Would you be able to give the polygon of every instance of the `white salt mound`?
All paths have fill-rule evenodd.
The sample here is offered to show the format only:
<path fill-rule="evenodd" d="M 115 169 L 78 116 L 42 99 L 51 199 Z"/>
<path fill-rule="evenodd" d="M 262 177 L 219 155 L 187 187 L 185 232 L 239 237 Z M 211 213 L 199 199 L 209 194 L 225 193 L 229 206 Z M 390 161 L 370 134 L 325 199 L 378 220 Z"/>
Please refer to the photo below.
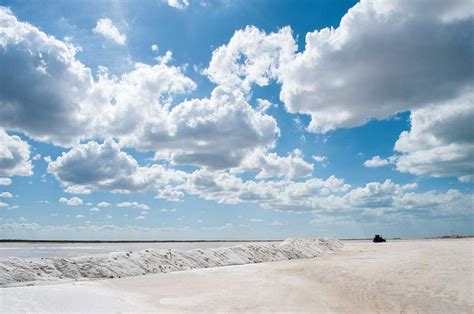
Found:
<path fill-rule="evenodd" d="M 183 251 L 173 250 L 161 250 L 151 249 L 132 252 L 121 252 L 99 255 L 68 258 L 37 258 L 33 259 L 13 258 L 0 259 L 0 287 L 42 284 L 64 281 L 109 278 L 116 278 L 194 269 L 203 268 L 266 262 L 305 258 L 313 258 L 332 253 L 342 247 L 342 243 L 338 240 L 328 239 L 307 239 L 288 239 L 282 242 L 276 242 L 248 243 L 230 247 L 187 250 Z"/>

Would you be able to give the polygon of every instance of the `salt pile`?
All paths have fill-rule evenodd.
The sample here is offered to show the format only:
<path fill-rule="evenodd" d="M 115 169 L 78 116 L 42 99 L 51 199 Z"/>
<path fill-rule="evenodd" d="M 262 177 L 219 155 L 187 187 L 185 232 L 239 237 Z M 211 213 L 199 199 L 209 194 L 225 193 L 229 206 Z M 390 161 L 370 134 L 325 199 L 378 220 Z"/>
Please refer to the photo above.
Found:
<path fill-rule="evenodd" d="M 99 255 L 68 258 L 37 258 L 33 259 L 13 258 L 0 259 L 0 287 L 42 284 L 65 281 L 110 278 L 116 278 L 203 268 L 266 262 L 305 258 L 312 258 L 332 253 L 342 247 L 342 243 L 337 240 L 325 239 L 311 239 L 288 239 L 282 242 L 245 243 L 237 246 L 208 249 L 198 249 L 182 251 L 174 250 L 161 250 L 151 249 L 132 252 L 121 252 Z"/>

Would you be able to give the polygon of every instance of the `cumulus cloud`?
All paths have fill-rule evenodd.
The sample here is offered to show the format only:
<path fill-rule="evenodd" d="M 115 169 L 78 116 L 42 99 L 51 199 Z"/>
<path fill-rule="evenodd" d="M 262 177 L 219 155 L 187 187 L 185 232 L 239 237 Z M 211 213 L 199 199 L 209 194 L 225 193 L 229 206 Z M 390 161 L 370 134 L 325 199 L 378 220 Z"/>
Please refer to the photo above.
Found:
<path fill-rule="evenodd" d="M 14 196 L 9 192 L 1 192 L 0 194 L 0 198 L 11 198 Z"/>
<path fill-rule="evenodd" d="M 55 160 L 48 164 L 48 172 L 54 175 L 59 182 L 66 188 L 72 188 L 79 192 L 101 190 L 122 193 L 143 191 L 151 187 L 156 186 L 165 185 L 171 182 L 178 182 L 182 181 L 183 173 L 179 171 L 171 170 L 159 165 L 153 165 L 149 167 L 141 167 L 133 157 L 122 151 L 116 143 L 110 140 L 107 140 L 101 144 L 93 141 L 76 146 L 66 153 L 64 153 Z"/>
<path fill-rule="evenodd" d="M 264 148 L 272 146 L 279 131 L 276 121 L 273 117 L 257 111 L 250 106 L 241 91 L 219 86 L 213 90 L 210 98 L 194 99 L 181 103 L 171 109 L 168 115 L 161 119 L 157 117 L 153 120 L 142 123 L 140 130 L 134 138 L 124 138 L 125 143 L 143 150 L 157 150 L 155 158 L 172 160 L 175 164 L 190 164 L 218 169 L 237 167 L 246 154 L 252 149 L 260 147 Z"/>
<path fill-rule="evenodd" d="M 337 193 L 346 191 L 351 187 L 342 180 L 332 176 L 325 180 L 317 178 L 312 178 L 301 182 L 287 181 L 262 181 L 244 180 L 228 172 L 212 172 L 205 170 L 197 170 L 189 175 L 186 184 L 179 186 L 189 194 L 196 195 L 207 200 L 213 200 L 219 203 L 234 204 L 245 202 L 256 202 L 265 208 L 274 208 L 275 205 L 286 200 L 303 200 L 308 199 L 313 196 L 330 195 L 332 193 Z M 308 207 L 301 207 L 302 211 Z M 295 210 L 299 207 L 295 205 Z"/>
<path fill-rule="evenodd" d="M 472 27 L 474 13 L 471 0 L 449 1 L 402 1 L 385 0 L 379 1 L 366 0 L 358 3 L 347 12 L 336 29 L 326 28 L 306 34 L 305 50 L 284 66 L 279 77 L 282 83 L 281 98 L 289 112 L 310 114 L 312 119 L 308 129 L 315 132 L 325 132 L 342 127 L 352 127 L 361 125 L 372 119 L 383 119 L 397 113 L 452 99 L 473 83 L 472 58 L 474 52 Z"/>
<path fill-rule="evenodd" d="M 0 76 L 0 104 L 2 108 L 0 112 L 0 122 L 5 129 L 20 131 L 38 140 L 51 142 L 64 146 L 68 146 L 78 143 L 80 139 L 103 138 L 110 135 L 115 136 L 133 132 L 136 125 L 148 117 L 158 115 L 163 106 L 168 105 L 172 95 L 189 91 L 195 88 L 195 83 L 182 74 L 181 68 L 167 65 L 168 58 L 154 65 L 136 63 L 133 70 L 118 78 L 109 76 L 106 68 L 100 66 L 97 81 L 93 77 L 90 70 L 75 58 L 78 48 L 46 34 L 37 28 L 27 23 L 18 21 L 8 8 L 0 7 L 0 62 L 1 69 Z"/>
<path fill-rule="evenodd" d="M 287 63 L 292 59 L 297 47 L 292 35 L 292 30 L 288 27 L 282 28 L 278 32 L 267 34 L 253 26 L 247 26 L 245 29 L 236 31 L 228 43 L 214 50 L 208 68 L 203 71 L 215 83 L 222 85 L 241 88 L 248 91 L 253 83 L 259 86 L 267 86 L 271 80 L 277 79 L 280 72 L 281 65 Z"/>
<path fill-rule="evenodd" d="M 115 205 L 118 207 L 129 207 L 142 209 L 147 210 L 151 209 L 150 208 L 148 205 L 139 203 L 134 201 L 135 202 L 125 201 L 127 202 L 122 202 Z"/>
<path fill-rule="evenodd" d="M 10 178 L 0 178 L 0 185 L 6 186 L 11 185 L 12 182 Z"/>
<path fill-rule="evenodd" d="M 436 177 L 453 176 L 464 182 L 474 182 L 474 123 L 474 111 L 473 94 L 471 93 L 460 98 L 450 102 L 415 110 L 410 114 L 411 130 L 402 132 L 398 140 L 395 144 L 395 150 L 402 154 L 396 159 L 396 166 L 399 171 L 411 173 L 417 175 L 430 175 Z"/>
<path fill-rule="evenodd" d="M 99 34 L 108 39 L 113 41 L 117 44 L 120 45 L 124 45 L 126 42 L 126 36 L 125 34 L 121 34 L 119 30 L 118 29 L 109 18 L 102 18 L 97 21 L 96 27 L 91 30 L 95 33 Z"/>
<path fill-rule="evenodd" d="M 32 164 L 30 158 L 30 151 L 28 143 L 22 140 L 18 136 L 14 135 L 10 136 L 2 129 L 0 129 L 0 176 L 29 176 L 33 174 L 32 169 Z"/>
<path fill-rule="evenodd" d="M 83 114 L 88 118 L 90 134 L 96 134 L 100 138 L 107 136 L 122 137 L 128 134 L 138 141 L 137 137 L 142 124 L 151 124 L 161 122 L 167 118 L 173 95 L 186 93 L 196 89 L 196 84 L 182 73 L 182 69 L 164 62 L 153 65 L 136 63 L 133 69 L 119 77 L 111 76 L 106 68 L 100 68 L 98 79 L 88 95 L 87 103 L 91 105 L 84 107 Z M 134 144 L 132 140 L 125 144 Z"/>
<path fill-rule="evenodd" d="M 298 149 L 296 149 L 286 157 L 279 156 L 275 153 L 265 153 L 260 150 L 257 150 L 247 156 L 243 161 L 239 169 L 243 171 L 251 171 L 258 172 L 256 176 L 257 179 L 276 177 L 283 177 L 291 179 L 310 176 L 314 169 L 313 165 L 304 161 L 302 152 Z"/>
<path fill-rule="evenodd" d="M 444 193 L 433 191 L 421 193 L 416 193 L 417 183 L 401 185 L 388 180 L 381 182 L 371 182 L 361 187 L 352 187 L 341 179 L 332 176 L 326 179 L 312 178 L 300 182 L 288 181 L 257 181 L 249 180 L 245 181 L 227 172 L 210 172 L 203 170 L 199 170 L 189 175 L 187 184 L 180 187 L 187 193 L 198 196 L 205 199 L 227 204 L 256 203 L 264 208 L 277 210 L 310 211 L 321 215 L 336 214 L 352 217 L 351 215 L 360 215 L 361 219 L 368 219 L 385 214 L 410 215 L 430 215 L 461 214 L 469 212 L 473 200 L 471 195 L 464 194 L 454 189 Z"/>
<path fill-rule="evenodd" d="M 158 195 L 154 197 L 158 199 L 165 199 L 169 201 L 179 201 L 183 198 L 184 194 L 183 192 L 175 189 L 174 187 L 170 186 L 166 186 L 165 188 L 159 191 L 158 190 Z"/>
<path fill-rule="evenodd" d="M 377 156 L 372 157 L 370 160 L 366 160 L 364 163 L 364 166 L 370 168 L 382 167 L 390 164 L 391 163 L 388 159 L 384 159 L 377 155 Z"/>
<path fill-rule="evenodd" d="M 101 203 L 100 201 L 97 205 L 97 207 L 99 207 L 104 208 L 109 206 L 110 204 L 110 203 L 103 201 Z"/>
<path fill-rule="evenodd" d="M 174 212 L 177 210 L 174 208 L 169 209 L 163 208 L 159 211 L 164 212 Z"/>
<path fill-rule="evenodd" d="M 165 0 L 165 3 L 169 5 L 171 7 L 182 10 L 183 9 L 187 8 L 189 5 L 189 0 Z"/>
<path fill-rule="evenodd" d="M 323 167 L 327 167 L 327 166 L 329 163 L 327 156 L 321 155 L 314 155 L 313 154 L 312 159 L 318 163 Z"/>
<path fill-rule="evenodd" d="M 64 198 L 66 197 L 62 197 L 59 199 L 59 203 L 70 206 L 76 206 L 81 205 L 83 204 L 83 200 L 81 198 L 77 197 L 71 197 L 70 199 Z"/>
<path fill-rule="evenodd" d="M 169 57 L 162 57 L 155 66 L 136 62 L 133 70 L 118 77 L 111 76 L 106 68 L 100 66 L 96 79 L 92 78 L 91 71 L 76 59 L 76 48 L 44 33 L 30 24 L 18 21 L 7 8 L 0 11 L 2 26 L 8 31 L 0 33 L 0 43 L 5 51 L 0 56 L 0 63 L 4 62 L 8 71 L 3 71 L 5 84 L 0 86 L 0 101 L 5 109 L 0 112 L 0 122 L 4 122 L 6 128 L 23 132 L 37 140 L 52 142 L 64 146 L 74 146 L 81 140 L 116 137 L 121 145 L 144 151 L 157 151 L 156 157 L 166 159 L 178 164 L 189 164 L 219 169 L 237 166 L 249 151 L 256 148 L 267 149 L 272 146 L 279 131 L 275 119 L 264 112 L 263 108 L 255 109 L 250 106 L 243 92 L 224 82 L 212 92 L 209 98 L 194 99 L 172 106 L 173 95 L 190 92 L 196 88 L 196 84 L 183 74 L 182 68 L 169 65 Z M 260 86 L 264 82 L 258 77 L 274 76 L 272 67 L 266 65 L 249 68 L 249 82 L 257 81 Z M 71 184 L 67 190 L 73 193 L 88 193 L 89 189 Z M 265 36 L 255 29 L 248 29 L 251 33 L 263 40 Z M 28 80 L 10 80 L 11 77 L 28 77 Z M 270 36 L 269 42 L 273 46 L 278 39 Z M 281 30 L 281 34 L 291 37 L 290 32 Z M 257 54 L 256 50 L 245 54 Z M 213 69 L 212 63 L 208 71 Z"/>
<path fill-rule="evenodd" d="M 75 57 L 77 49 L 71 45 L 49 36 L 30 24 L 18 21 L 8 8 L 0 7 L 0 69 L 0 108 L 0 123 L 4 128 L 21 131 L 40 140 L 53 140 L 59 143 L 69 143 L 72 137 L 80 136 L 85 122 L 79 114 L 80 108 L 78 104 L 91 83 L 91 75 L 90 70 L 84 67 Z"/>

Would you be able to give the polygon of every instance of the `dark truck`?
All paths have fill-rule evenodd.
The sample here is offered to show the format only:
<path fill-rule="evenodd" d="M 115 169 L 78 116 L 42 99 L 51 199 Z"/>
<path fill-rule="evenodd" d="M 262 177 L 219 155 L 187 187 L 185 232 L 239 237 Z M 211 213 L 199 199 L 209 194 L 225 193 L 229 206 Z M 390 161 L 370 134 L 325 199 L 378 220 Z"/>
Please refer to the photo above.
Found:
<path fill-rule="evenodd" d="M 375 243 L 386 242 L 386 238 L 385 240 L 381 235 L 377 234 L 376 234 L 373 239 L 374 244 Z"/>

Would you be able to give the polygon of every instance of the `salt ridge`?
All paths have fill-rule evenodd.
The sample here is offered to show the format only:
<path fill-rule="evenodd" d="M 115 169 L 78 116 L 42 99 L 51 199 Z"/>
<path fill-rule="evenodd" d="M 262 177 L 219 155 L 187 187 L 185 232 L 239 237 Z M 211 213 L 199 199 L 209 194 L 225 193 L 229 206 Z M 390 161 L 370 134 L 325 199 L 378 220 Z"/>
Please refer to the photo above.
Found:
<path fill-rule="evenodd" d="M 231 247 L 185 250 L 181 251 L 177 250 L 150 249 L 131 252 L 120 252 L 107 254 L 69 258 L 36 258 L 32 259 L 14 258 L 0 259 L 0 287 L 46 284 L 66 281 L 114 278 L 188 270 L 193 269 L 266 262 L 317 257 L 329 254 L 338 250 L 343 246 L 340 241 L 331 239 L 320 239 L 306 238 L 304 239 L 290 239 L 280 242 L 247 243 Z"/>

